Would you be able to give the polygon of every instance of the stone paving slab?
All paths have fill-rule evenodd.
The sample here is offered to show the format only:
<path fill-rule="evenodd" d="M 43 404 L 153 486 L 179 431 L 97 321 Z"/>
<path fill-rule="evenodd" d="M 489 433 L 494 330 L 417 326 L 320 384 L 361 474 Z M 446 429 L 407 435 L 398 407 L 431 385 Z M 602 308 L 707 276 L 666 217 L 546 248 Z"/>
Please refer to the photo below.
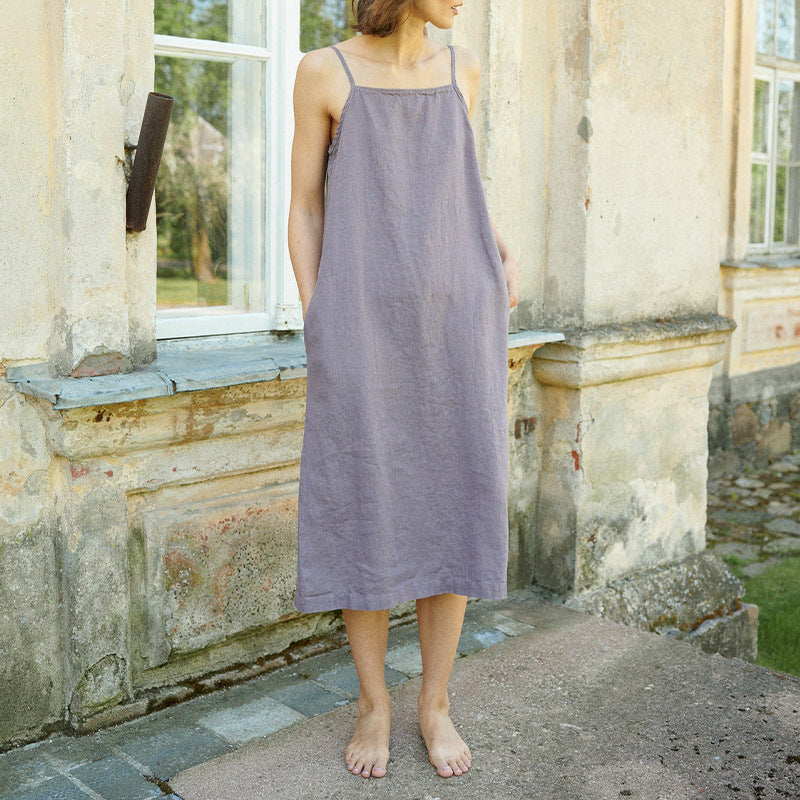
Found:
<path fill-rule="evenodd" d="M 800 679 L 740 660 L 708 654 L 689 643 L 665 638 L 560 606 L 515 597 L 489 607 L 520 627 L 520 632 L 481 651 L 456 660 L 450 682 L 451 714 L 473 753 L 473 768 L 462 777 L 440 778 L 429 763 L 416 720 L 416 697 L 422 678 L 416 677 L 390 688 L 393 704 L 392 753 L 386 777 L 372 780 L 353 775 L 344 768 L 343 751 L 355 724 L 358 709 L 352 703 L 299 723 L 170 778 L 171 789 L 183 800 L 258 800 L 262 798 L 333 800 L 368 797 L 401 800 L 533 798 L 537 800 L 614 800 L 620 797 L 659 800 L 750 798 L 792 800 L 800 799 Z"/>
<path fill-rule="evenodd" d="M 85 792 L 73 781 L 63 775 L 58 775 L 39 786 L 28 790 L 21 790 L 13 794 L 7 795 L 15 800 L 40 800 L 45 797 L 49 800 L 83 800 L 94 799 L 92 795 Z"/>

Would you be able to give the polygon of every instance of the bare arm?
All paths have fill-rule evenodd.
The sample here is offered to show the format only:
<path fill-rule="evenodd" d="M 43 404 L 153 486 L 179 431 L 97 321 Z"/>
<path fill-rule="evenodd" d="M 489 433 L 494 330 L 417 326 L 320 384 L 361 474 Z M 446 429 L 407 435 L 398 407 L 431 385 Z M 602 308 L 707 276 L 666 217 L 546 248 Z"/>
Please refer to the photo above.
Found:
<path fill-rule="evenodd" d="M 480 81 L 481 62 L 472 52 L 465 48 L 459 47 L 457 51 L 457 57 L 462 66 L 467 79 L 467 92 L 465 97 L 469 107 L 469 115 L 471 120 L 477 99 Z M 511 309 L 518 304 L 517 275 L 517 263 L 508 245 L 502 237 L 496 225 L 490 218 L 499 253 L 503 264 L 509 296 L 509 302 Z"/>
<path fill-rule="evenodd" d="M 291 155 L 291 195 L 288 222 L 288 242 L 290 258 L 300 294 L 303 318 L 316 283 L 321 255 L 324 217 L 324 187 L 330 124 L 327 99 L 328 71 L 324 58 L 317 50 L 305 54 L 298 65 L 293 96 L 295 126 Z"/>

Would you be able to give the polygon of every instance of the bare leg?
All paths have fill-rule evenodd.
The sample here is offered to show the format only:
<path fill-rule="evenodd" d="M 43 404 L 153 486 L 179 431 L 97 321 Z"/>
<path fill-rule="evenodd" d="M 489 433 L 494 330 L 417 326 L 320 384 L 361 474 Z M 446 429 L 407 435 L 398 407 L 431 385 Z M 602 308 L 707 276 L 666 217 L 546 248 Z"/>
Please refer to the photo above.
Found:
<path fill-rule="evenodd" d="M 448 593 L 418 599 L 416 603 L 419 635 L 423 668 L 423 677 L 418 702 L 420 728 L 428 749 L 429 759 L 441 777 L 460 775 L 471 767 L 471 754 L 467 745 L 456 731 L 449 716 L 449 702 L 447 686 L 463 623 L 467 597 Z"/>
<path fill-rule="evenodd" d="M 360 685 L 358 704 L 359 714 L 354 735 L 344 751 L 348 770 L 366 777 L 384 777 L 389 756 L 390 698 L 385 682 L 384 671 L 388 634 L 389 610 L 369 611 L 341 609 Z"/>

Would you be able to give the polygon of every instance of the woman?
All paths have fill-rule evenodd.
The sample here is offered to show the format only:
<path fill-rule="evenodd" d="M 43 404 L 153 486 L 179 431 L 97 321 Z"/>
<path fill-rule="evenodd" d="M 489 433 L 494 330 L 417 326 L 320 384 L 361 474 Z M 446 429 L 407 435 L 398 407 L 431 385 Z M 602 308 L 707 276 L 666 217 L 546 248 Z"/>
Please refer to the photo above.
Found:
<path fill-rule="evenodd" d="M 384 777 L 389 756 L 390 697 L 383 677 L 390 607 L 415 598 L 423 669 L 418 705 L 419 721 L 430 759 L 441 777 L 460 775 L 471 767 L 471 753 L 450 720 L 447 686 L 463 622 L 467 597 L 505 598 L 508 543 L 507 331 L 510 308 L 517 304 L 517 264 L 489 217 L 479 173 L 470 119 L 478 91 L 480 61 L 465 47 L 441 46 L 427 39 L 425 23 L 450 29 L 462 3 L 443 0 L 354 0 L 356 37 L 303 55 L 295 82 L 289 248 L 302 303 L 307 360 L 307 394 L 298 509 L 298 574 L 295 604 L 300 612 L 341 609 L 360 685 L 356 730 L 345 750 L 346 768 L 364 777 Z"/>

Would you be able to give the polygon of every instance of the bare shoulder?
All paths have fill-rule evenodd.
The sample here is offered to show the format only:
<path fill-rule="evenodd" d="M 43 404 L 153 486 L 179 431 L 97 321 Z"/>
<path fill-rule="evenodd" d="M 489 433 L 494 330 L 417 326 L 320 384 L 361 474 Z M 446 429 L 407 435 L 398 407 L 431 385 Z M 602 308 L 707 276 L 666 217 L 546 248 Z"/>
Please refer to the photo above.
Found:
<path fill-rule="evenodd" d="M 311 87 L 316 86 L 329 79 L 338 60 L 336 55 L 330 46 L 308 51 L 304 53 L 298 64 L 296 76 L 296 84 Z"/>
<path fill-rule="evenodd" d="M 305 52 L 298 63 L 295 79 L 294 92 L 295 113 L 330 114 L 340 101 L 339 96 L 346 91 L 347 79 L 343 77 L 336 53 L 329 46 Z"/>
<path fill-rule="evenodd" d="M 454 45 L 457 75 L 467 102 L 469 114 L 471 117 L 477 98 L 479 89 L 481 62 L 474 52 L 467 48 L 459 45 Z"/>
<path fill-rule="evenodd" d="M 481 63 L 478 57 L 472 50 L 460 45 L 453 45 L 455 51 L 456 61 L 460 71 L 471 78 L 477 79 L 480 75 Z"/>

